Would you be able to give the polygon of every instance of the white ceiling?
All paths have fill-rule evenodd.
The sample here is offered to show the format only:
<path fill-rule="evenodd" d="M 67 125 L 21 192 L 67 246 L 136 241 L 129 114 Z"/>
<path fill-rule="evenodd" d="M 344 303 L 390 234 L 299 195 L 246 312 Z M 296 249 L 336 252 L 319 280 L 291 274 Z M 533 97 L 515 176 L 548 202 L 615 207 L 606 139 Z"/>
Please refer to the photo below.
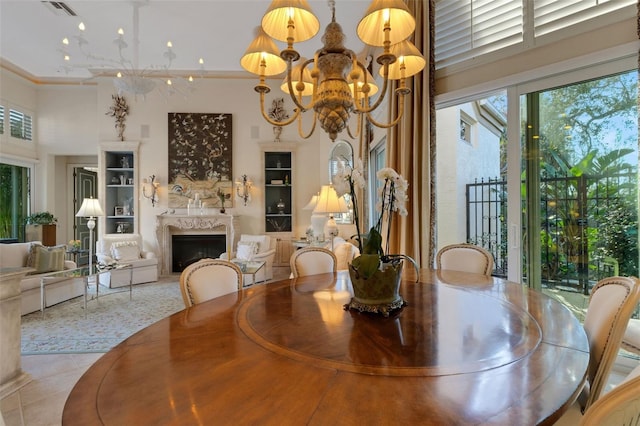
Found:
<path fill-rule="evenodd" d="M 180 1 L 148 0 L 139 9 L 139 23 L 140 45 L 139 62 L 140 68 L 163 64 L 163 55 L 167 40 L 171 40 L 176 57 L 171 70 L 197 70 L 199 57 L 204 58 L 206 74 L 229 74 L 244 72 L 238 62 L 253 38 L 255 29 L 269 5 L 270 0 L 184 0 Z M 78 24 L 82 21 L 86 25 L 85 38 L 89 41 L 91 54 L 114 59 L 117 55 L 117 49 L 113 42 L 117 37 L 117 28 L 122 27 L 125 32 L 125 40 L 129 45 L 127 57 L 133 60 L 133 2 L 120 0 L 102 1 L 64 1 L 78 16 L 69 16 L 57 11 L 46 2 L 35 0 L 0 0 L 0 57 L 41 81 L 71 78 L 86 78 L 92 76 L 87 69 L 79 68 L 68 72 L 64 70 L 61 49 L 64 36 L 74 43 L 73 36 L 78 34 Z M 358 53 L 364 46 L 355 33 L 355 28 L 368 6 L 371 0 L 336 0 L 336 19 L 342 26 L 347 39 L 346 46 Z M 322 24 L 320 32 L 312 41 L 302 43 L 297 47 L 303 56 L 312 57 L 314 51 L 321 46 L 320 37 L 330 20 L 330 12 L 326 0 L 307 0 Z M 75 54 L 76 63 L 95 65 L 95 61 L 87 61 Z M 282 50 L 285 44 L 277 43 Z M 73 45 L 70 50 L 78 52 Z"/>

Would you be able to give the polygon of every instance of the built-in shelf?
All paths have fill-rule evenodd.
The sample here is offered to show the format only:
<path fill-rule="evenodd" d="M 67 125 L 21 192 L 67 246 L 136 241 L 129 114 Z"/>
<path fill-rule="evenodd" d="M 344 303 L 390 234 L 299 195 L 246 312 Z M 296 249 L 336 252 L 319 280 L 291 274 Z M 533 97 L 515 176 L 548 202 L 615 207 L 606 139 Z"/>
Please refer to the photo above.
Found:
<path fill-rule="evenodd" d="M 138 233 L 138 171 L 138 156 L 139 142 L 107 142 L 101 144 L 100 167 L 100 182 L 102 190 L 99 196 L 106 215 L 101 222 L 103 229 L 99 232 L 104 234 L 127 233 Z"/>

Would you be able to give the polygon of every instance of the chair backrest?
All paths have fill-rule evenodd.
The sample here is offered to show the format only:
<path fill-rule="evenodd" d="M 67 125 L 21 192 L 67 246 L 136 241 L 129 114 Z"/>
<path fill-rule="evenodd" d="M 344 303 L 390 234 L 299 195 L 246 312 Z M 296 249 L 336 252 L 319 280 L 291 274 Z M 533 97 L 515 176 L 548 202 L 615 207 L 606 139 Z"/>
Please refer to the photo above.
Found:
<path fill-rule="evenodd" d="M 348 270 L 348 264 L 356 257 L 360 254 L 358 247 L 348 242 L 344 241 L 336 246 L 335 245 L 333 251 L 337 260 L 337 270 Z"/>
<path fill-rule="evenodd" d="M 202 259 L 186 267 L 181 274 L 180 279 L 180 285 L 184 303 L 188 307 L 227 294 L 237 291 L 242 288 L 242 273 L 239 267 L 233 263 L 225 260 L 208 258 Z"/>
<path fill-rule="evenodd" d="M 493 270 L 494 264 L 494 260 L 492 254 L 482 247 L 470 244 L 454 244 L 443 247 L 437 254 L 436 259 L 437 269 L 461 271 L 466 272 L 478 273 L 490 276 Z"/>
<path fill-rule="evenodd" d="M 337 268 L 337 260 L 335 254 L 330 250 L 319 247 L 305 247 L 294 252 L 290 259 L 290 264 L 293 277 L 312 275 L 332 272 L 336 272 Z"/>
<path fill-rule="evenodd" d="M 599 397 L 608 379 L 610 371 L 618 352 L 628 322 L 638 302 L 640 295 L 640 285 L 637 278 L 616 276 L 601 280 L 592 289 L 584 322 L 584 328 L 590 345 L 590 356 L 588 374 L 588 393 L 586 401 L 582 404 L 584 410 L 588 409 Z"/>
<path fill-rule="evenodd" d="M 603 425 L 612 426 L 640 425 L 640 367 L 636 367 L 636 369 L 616 387 L 597 400 L 593 405 L 586 410 L 580 422 L 580 426 L 599 426 Z"/>
<path fill-rule="evenodd" d="M 621 343 L 622 350 L 623 349 L 636 354 L 640 356 L 640 319 L 630 319 Z"/>

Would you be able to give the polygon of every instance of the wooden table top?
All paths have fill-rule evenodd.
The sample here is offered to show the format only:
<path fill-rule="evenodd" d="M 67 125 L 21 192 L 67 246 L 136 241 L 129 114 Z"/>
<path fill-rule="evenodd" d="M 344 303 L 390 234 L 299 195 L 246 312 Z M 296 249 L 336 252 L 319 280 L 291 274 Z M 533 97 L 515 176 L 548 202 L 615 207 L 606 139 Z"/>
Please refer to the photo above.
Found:
<path fill-rule="evenodd" d="M 313 425 L 408 424 L 490 424 L 513 425 L 552 424 L 576 398 L 585 380 L 589 357 L 588 343 L 582 326 L 566 307 L 553 299 L 515 283 L 467 273 L 422 270 L 419 283 L 404 279 L 400 293 L 409 304 L 390 318 L 343 310 L 352 295 L 348 274 L 343 272 L 296 278 L 250 288 L 186 309 L 154 324 L 125 340 L 98 360 L 75 385 L 63 411 L 63 425 L 309 424 Z"/>

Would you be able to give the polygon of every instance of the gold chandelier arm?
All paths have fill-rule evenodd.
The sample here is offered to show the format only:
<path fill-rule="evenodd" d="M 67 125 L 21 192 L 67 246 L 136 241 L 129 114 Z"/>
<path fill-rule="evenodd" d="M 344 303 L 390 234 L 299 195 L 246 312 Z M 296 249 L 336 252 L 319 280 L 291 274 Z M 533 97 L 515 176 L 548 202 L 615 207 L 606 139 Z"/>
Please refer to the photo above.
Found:
<path fill-rule="evenodd" d="M 302 117 L 299 113 L 299 110 L 296 110 L 296 114 L 299 116 L 298 125 L 298 132 L 300 137 L 304 139 L 307 139 L 314 133 L 317 121 L 317 113 L 314 111 L 312 128 L 311 129 L 308 134 L 305 135 L 302 128 Z"/>
<path fill-rule="evenodd" d="M 277 121 L 273 120 L 269 117 L 265 111 L 265 92 L 260 92 L 260 110 L 264 119 L 269 123 L 274 126 L 285 126 L 291 124 L 300 114 L 300 109 L 294 109 L 295 112 L 291 118 L 286 121 Z"/>
<path fill-rule="evenodd" d="M 363 114 L 357 113 L 357 127 L 356 132 L 357 133 L 353 134 L 349 125 L 347 123 L 347 131 L 349 136 L 353 139 L 357 139 L 361 133 L 362 127 Z"/>
<path fill-rule="evenodd" d="M 403 115 L 404 109 L 404 100 L 405 102 L 404 96 L 405 94 L 401 92 L 398 92 L 398 101 L 399 105 L 397 118 L 391 122 L 387 124 L 381 123 L 377 121 L 371 117 L 370 113 L 366 113 L 368 120 L 374 125 L 379 128 L 390 128 L 398 124 L 401 119 Z"/>
<path fill-rule="evenodd" d="M 314 73 L 317 74 L 313 78 L 313 92 L 311 101 L 306 106 L 302 104 L 302 95 L 297 96 L 294 94 L 299 92 L 293 87 L 292 80 L 292 61 L 288 59 L 287 64 L 287 85 L 289 90 L 289 94 L 292 100 L 299 110 L 305 112 L 313 107 L 316 97 L 316 93 L 318 85 L 318 77 L 319 73 Z M 314 60 L 306 60 L 300 68 L 300 72 L 299 81 L 303 82 L 303 75 L 305 67 L 310 63 L 314 62 Z"/>
<path fill-rule="evenodd" d="M 369 97 L 364 95 L 364 102 L 360 104 L 362 106 L 356 107 L 355 112 L 364 113 L 368 114 L 377 108 L 381 104 L 385 97 L 386 93 L 388 89 L 389 82 L 388 75 L 388 65 L 384 65 L 385 69 L 384 76 L 383 87 L 380 94 L 375 102 L 371 107 L 367 108 L 364 106 L 368 101 Z"/>

